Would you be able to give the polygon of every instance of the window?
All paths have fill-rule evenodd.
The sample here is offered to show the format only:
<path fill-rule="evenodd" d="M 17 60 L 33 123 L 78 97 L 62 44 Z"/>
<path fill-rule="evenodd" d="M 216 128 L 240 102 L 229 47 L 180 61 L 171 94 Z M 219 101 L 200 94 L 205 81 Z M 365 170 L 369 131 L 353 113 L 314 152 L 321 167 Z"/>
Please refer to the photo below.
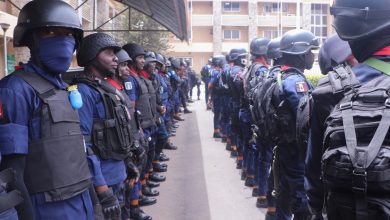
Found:
<path fill-rule="evenodd" d="M 226 12 L 240 12 L 240 3 L 238 2 L 223 2 L 223 11 Z"/>
<path fill-rule="evenodd" d="M 272 39 L 278 37 L 278 30 L 265 30 L 264 33 L 264 37 L 270 39 Z"/>
<path fill-rule="evenodd" d="M 239 40 L 240 38 L 240 31 L 238 30 L 224 30 L 223 34 L 223 38 L 226 40 Z"/>
<path fill-rule="evenodd" d="M 311 7 L 311 30 L 314 34 L 316 36 L 319 38 L 320 42 L 323 42 L 326 38 L 328 33 L 327 28 L 327 19 L 328 5 L 324 4 L 312 4 Z"/>
<path fill-rule="evenodd" d="M 264 12 L 269 13 L 276 13 L 280 12 L 279 8 L 279 3 L 269 3 L 265 3 Z M 288 10 L 288 6 L 289 5 L 280 3 L 283 6 L 281 6 L 283 10 L 283 12 L 287 12 Z"/>

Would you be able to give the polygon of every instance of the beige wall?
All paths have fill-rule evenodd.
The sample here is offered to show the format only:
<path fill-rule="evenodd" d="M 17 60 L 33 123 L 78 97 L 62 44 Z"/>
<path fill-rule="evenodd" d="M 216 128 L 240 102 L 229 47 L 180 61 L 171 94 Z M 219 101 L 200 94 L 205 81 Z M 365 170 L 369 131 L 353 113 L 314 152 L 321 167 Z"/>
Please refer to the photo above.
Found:
<path fill-rule="evenodd" d="M 248 27 L 229 26 L 223 26 L 222 29 L 222 42 L 248 42 Z M 227 40 L 223 39 L 223 30 L 232 30 L 230 29 L 235 30 L 240 30 L 240 39 L 238 40 Z"/>
<path fill-rule="evenodd" d="M 240 2 L 240 11 L 238 12 L 227 12 L 223 11 L 223 2 L 221 2 L 222 6 L 222 14 L 226 14 L 241 15 L 248 15 L 248 3 L 246 2 Z"/>
<path fill-rule="evenodd" d="M 212 28 L 213 27 L 194 27 L 192 28 L 193 36 L 192 42 L 211 42 L 213 41 Z"/>
<path fill-rule="evenodd" d="M 211 1 L 209 2 L 193 2 L 192 5 L 192 13 L 195 14 L 201 14 L 199 15 L 205 14 L 209 14 L 209 15 L 213 14 L 212 2 Z"/>

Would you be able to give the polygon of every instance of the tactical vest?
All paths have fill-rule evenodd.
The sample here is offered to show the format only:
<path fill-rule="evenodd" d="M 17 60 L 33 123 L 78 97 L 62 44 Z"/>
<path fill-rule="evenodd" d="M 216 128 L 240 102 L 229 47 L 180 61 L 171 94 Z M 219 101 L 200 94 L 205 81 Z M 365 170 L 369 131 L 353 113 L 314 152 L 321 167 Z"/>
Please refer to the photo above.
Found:
<path fill-rule="evenodd" d="M 86 139 L 90 139 L 92 143 L 92 148 L 97 155 L 104 160 L 109 159 L 122 160 L 128 157 L 130 153 L 130 149 L 133 143 L 132 130 L 130 124 L 131 118 L 129 110 L 126 105 L 126 101 L 123 94 L 113 86 L 104 80 L 98 80 L 100 79 L 93 80 L 86 78 L 75 78 L 74 83 L 83 83 L 93 88 L 98 91 L 102 99 L 106 115 L 104 119 L 99 119 L 95 118 L 93 122 L 92 137 L 87 136 Z"/>
<path fill-rule="evenodd" d="M 34 140 L 29 140 L 29 153 L 27 154 L 24 180 L 30 194 L 44 192 L 46 202 L 65 200 L 73 197 L 85 191 L 91 184 L 90 180 L 91 176 L 87 161 L 84 140 L 80 130 L 80 120 L 77 111 L 72 108 L 69 102 L 69 93 L 64 90 L 60 90 L 46 80 L 34 73 L 28 73 L 23 71 L 19 71 L 14 73 L 30 85 L 35 91 L 41 100 L 42 104 L 40 112 L 35 113 L 33 118 L 40 117 L 41 123 L 41 135 L 40 139 Z"/>
<path fill-rule="evenodd" d="M 147 85 L 144 79 L 138 76 L 133 76 L 136 81 L 137 81 L 138 87 L 138 95 L 139 93 L 138 99 L 136 105 L 136 109 L 138 113 L 139 111 L 139 120 L 142 128 L 144 129 L 152 127 L 156 125 L 155 123 L 154 116 L 153 111 L 152 113 L 151 98 L 152 94 L 150 93 Z"/>
<path fill-rule="evenodd" d="M 161 97 L 159 93 L 158 93 L 160 86 L 159 80 L 158 80 L 156 76 L 152 75 L 151 79 L 148 79 L 144 78 L 146 83 L 148 87 L 149 92 L 151 95 L 151 100 L 152 112 L 156 121 L 157 121 L 159 117 L 159 113 L 157 111 L 157 107 L 158 103 L 161 104 Z"/>

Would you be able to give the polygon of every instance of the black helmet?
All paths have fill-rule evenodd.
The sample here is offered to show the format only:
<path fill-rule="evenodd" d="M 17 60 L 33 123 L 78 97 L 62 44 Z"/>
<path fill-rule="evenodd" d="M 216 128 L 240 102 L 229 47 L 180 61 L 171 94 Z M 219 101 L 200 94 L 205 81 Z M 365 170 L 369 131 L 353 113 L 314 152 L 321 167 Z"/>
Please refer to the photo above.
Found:
<path fill-rule="evenodd" d="M 132 61 L 132 60 L 129 56 L 125 50 L 122 49 L 120 50 L 116 53 L 116 55 L 118 59 L 118 64 L 122 63 L 126 61 Z"/>
<path fill-rule="evenodd" d="M 110 35 L 104 33 L 98 32 L 100 33 L 95 33 L 87 36 L 84 38 L 79 50 L 77 54 L 77 59 L 78 65 L 84 67 L 98 55 L 100 51 L 105 50 L 103 49 L 111 48 L 113 49 L 115 53 L 119 51 L 121 49 L 117 44 L 114 38 Z"/>
<path fill-rule="evenodd" d="M 177 58 L 173 58 L 169 61 L 171 62 L 171 66 L 175 69 L 179 69 L 181 65 L 181 61 Z"/>
<path fill-rule="evenodd" d="M 79 17 L 77 13 L 73 7 L 63 1 L 59 0 L 35 0 L 29 2 L 22 8 L 18 17 L 18 21 L 14 31 L 13 41 L 14 47 L 30 46 L 30 42 L 32 38 L 29 36 L 29 32 L 35 29 L 50 27 L 61 27 L 73 29 L 75 33 L 76 48 L 78 48 L 82 40 L 83 36 L 83 32 Z"/>
<path fill-rule="evenodd" d="M 149 51 L 145 53 L 145 65 L 147 65 L 151 62 L 155 62 L 157 61 L 155 53 L 151 51 Z"/>
<path fill-rule="evenodd" d="M 164 65 L 166 65 L 164 56 L 163 56 L 160 54 L 156 54 L 156 60 L 159 64 Z"/>
<path fill-rule="evenodd" d="M 294 29 L 296 30 L 291 30 L 287 32 L 282 36 L 280 44 L 280 52 L 283 53 L 295 55 L 305 54 L 311 50 L 314 49 L 318 49 L 319 47 L 319 43 L 318 38 L 315 37 L 314 34 L 309 31 L 300 29 Z"/>
<path fill-rule="evenodd" d="M 232 49 L 229 53 L 230 57 L 232 61 L 237 60 L 247 55 L 247 53 L 246 49 L 242 48 L 238 48 L 240 49 Z"/>
<path fill-rule="evenodd" d="M 252 40 L 250 44 L 250 53 L 254 56 L 259 56 L 266 55 L 267 53 L 267 46 L 270 40 L 266 38 L 256 38 Z"/>
<path fill-rule="evenodd" d="M 334 15 L 334 20 L 333 25 L 341 39 L 348 41 L 353 40 L 359 40 L 367 38 L 371 36 L 380 34 L 384 36 L 390 34 L 390 0 L 370 0 L 372 1 L 364 0 L 335 0 L 333 5 L 330 9 L 331 14 Z"/>
<path fill-rule="evenodd" d="M 318 59 L 320 68 L 322 73 L 325 74 L 330 71 L 331 71 L 333 66 L 336 65 L 340 64 L 346 61 L 348 57 L 352 55 L 352 52 L 349 45 L 346 41 L 341 40 L 339 36 L 336 34 L 334 34 L 325 41 L 324 42 L 319 52 Z"/>
<path fill-rule="evenodd" d="M 136 57 L 141 55 L 145 55 L 145 53 L 144 48 L 140 45 L 134 43 L 130 43 L 128 44 L 127 44 L 122 47 L 129 55 L 133 60 L 134 61 Z"/>
<path fill-rule="evenodd" d="M 225 56 L 221 55 L 214 55 L 212 58 L 212 65 L 214 66 L 218 66 L 222 68 L 225 63 Z"/>
<path fill-rule="evenodd" d="M 271 59 L 277 59 L 282 57 L 281 53 L 280 52 L 280 43 L 281 37 L 273 39 L 268 43 L 267 50 L 267 57 Z"/>
<path fill-rule="evenodd" d="M 231 54 L 227 54 L 226 53 L 225 58 L 227 62 L 231 62 L 232 61 L 230 55 Z"/>

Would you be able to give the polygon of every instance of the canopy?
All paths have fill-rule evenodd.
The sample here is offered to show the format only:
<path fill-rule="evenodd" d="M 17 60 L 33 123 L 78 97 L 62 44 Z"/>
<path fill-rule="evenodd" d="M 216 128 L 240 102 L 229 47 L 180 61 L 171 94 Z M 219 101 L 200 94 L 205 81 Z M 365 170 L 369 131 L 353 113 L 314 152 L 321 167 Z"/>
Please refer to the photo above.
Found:
<path fill-rule="evenodd" d="M 170 31 L 181 40 L 188 40 L 188 29 L 187 4 L 187 0 L 116 0 L 126 5 L 139 11 L 152 18 Z"/>

